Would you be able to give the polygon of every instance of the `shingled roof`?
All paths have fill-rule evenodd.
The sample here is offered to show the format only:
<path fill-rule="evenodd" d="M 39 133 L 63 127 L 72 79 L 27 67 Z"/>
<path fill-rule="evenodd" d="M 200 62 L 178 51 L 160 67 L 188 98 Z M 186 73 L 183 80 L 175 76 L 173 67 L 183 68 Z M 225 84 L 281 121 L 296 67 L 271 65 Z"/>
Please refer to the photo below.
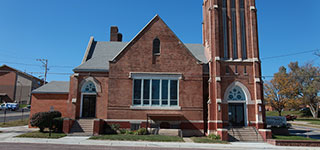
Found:
<path fill-rule="evenodd" d="M 162 20 L 157 14 L 130 42 L 102 42 L 94 41 L 93 37 L 91 37 L 84 57 L 83 58 L 82 64 L 72 70 L 75 72 L 108 72 L 109 70 L 109 61 L 115 61 L 118 56 L 131 44 L 133 44 L 135 40 L 137 40 L 139 35 L 143 33 L 148 27 L 149 26 L 151 26 L 153 22 L 160 20 Z M 201 44 L 184 44 L 186 47 L 197 60 L 201 63 L 207 64 L 209 62 L 208 61 L 205 56 L 204 50 L 204 46 Z"/>
<path fill-rule="evenodd" d="M 109 70 L 109 61 L 111 61 L 117 54 L 121 52 L 121 50 L 129 43 L 127 42 L 99 42 L 93 41 L 92 45 L 84 59 L 84 62 L 73 70 L 75 72 L 108 72 Z M 185 44 L 185 45 L 188 49 L 200 62 L 204 63 L 208 63 L 208 61 L 205 56 L 204 52 L 204 48 L 202 44 Z"/>
<path fill-rule="evenodd" d="M 49 83 L 42 86 L 32 91 L 32 94 L 40 94 L 44 93 L 59 94 L 68 94 L 69 92 L 69 81 L 51 81 L 53 82 L 49 82 Z"/>

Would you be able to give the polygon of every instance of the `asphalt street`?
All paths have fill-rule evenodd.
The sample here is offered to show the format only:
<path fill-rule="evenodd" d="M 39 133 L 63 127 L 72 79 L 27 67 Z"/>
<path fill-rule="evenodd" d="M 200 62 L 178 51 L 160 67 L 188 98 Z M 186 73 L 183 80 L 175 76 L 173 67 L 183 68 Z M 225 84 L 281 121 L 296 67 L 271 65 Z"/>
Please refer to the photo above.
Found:
<path fill-rule="evenodd" d="M 294 125 L 289 129 L 290 134 L 294 134 L 295 135 L 307 137 L 315 139 L 320 139 L 320 128 L 309 127 Z"/>
<path fill-rule="evenodd" d="M 72 145 L 52 144 L 41 144 L 19 143 L 1 143 L 1 145 L 0 150 L 22 150 L 20 149 L 27 150 L 72 150 L 198 150 L 194 148 L 168 148 L 150 147 L 123 147 L 119 146 L 115 147 L 111 146 L 106 146 L 86 145 Z M 201 150 L 203 149 L 198 149 Z"/>
<path fill-rule="evenodd" d="M 30 111 L 24 111 L 22 115 L 22 111 L 21 110 L 13 111 L 6 111 L 6 115 L 4 114 L 4 110 L 1 110 L 0 113 L 0 123 L 4 122 L 4 117 L 6 121 L 6 122 L 11 121 L 19 120 L 24 119 L 28 119 L 29 117 Z"/>

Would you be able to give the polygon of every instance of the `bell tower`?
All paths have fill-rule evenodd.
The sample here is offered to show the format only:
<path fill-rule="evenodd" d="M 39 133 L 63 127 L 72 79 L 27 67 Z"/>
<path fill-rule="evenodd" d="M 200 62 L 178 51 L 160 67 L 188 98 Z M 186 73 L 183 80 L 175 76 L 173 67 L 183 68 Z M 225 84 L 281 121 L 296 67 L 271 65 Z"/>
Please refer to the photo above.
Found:
<path fill-rule="evenodd" d="M 210 73 L 209 86 L 208 111 L 208 132 L 222 134 L 226 133 L 226 128 L 238 126 L 252 126 L 262 130 L 265 126 L 265 110 L 263 100 L 263 84 L 261 78 L 261 62 L 259 56 L 259 51 L 257 27 L 257 12 L 255 4 L 255 0 L 204 0 L 203 5 L 203 44 L 205 48 L 205 52 L 206 56 L 209 60 Z"/>

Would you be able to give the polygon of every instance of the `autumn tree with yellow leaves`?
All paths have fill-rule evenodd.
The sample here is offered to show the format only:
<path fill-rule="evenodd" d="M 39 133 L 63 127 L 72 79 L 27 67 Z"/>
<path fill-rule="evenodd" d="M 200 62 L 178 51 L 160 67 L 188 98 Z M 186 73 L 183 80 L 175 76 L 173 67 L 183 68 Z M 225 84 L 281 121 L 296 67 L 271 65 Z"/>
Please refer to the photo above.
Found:
<path fill-rule="evenodd" d="M 293 102 L 294 103 L 298 102 L 295 99 L 297 98 L 298 90 L 298 84 L 287 72 L 286 68 L 282 66 L 282 67 L 279 68 L 279 72 L 275 73 L 273 79 L 270 81 L 264 84 L 264 96 L 267 103 L 267 105 L 269 105 L 273 108 L 278 112 L 279 116 L 281 116 L 282 111 L 289 106 L 293 106 Z"/>

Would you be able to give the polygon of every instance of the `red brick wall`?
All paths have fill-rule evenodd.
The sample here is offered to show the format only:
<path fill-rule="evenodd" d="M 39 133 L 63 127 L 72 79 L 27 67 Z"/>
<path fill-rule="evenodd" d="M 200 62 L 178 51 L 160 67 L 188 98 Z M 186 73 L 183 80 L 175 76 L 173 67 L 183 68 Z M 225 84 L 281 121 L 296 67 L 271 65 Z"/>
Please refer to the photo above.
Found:
<path fill-rule="evenodd" d="M 0 93 L 6 93 L 11 100 L 14 100 L 15 85 L 16 81 L 16 73 L 11 70 L 3 68 L 2 67 L 0 74 Z M 9 72 L 6 72 L 7 71 Z"/>
<path fill-rule="evenodd" d="M 223 103 L 222 112 L 217 112 L 217 108 L 216 99 L 224 100 L 224 95 L 229 85 L 234 82 L 237 81 L 243 84 L 249 90 L 251 99 L 255 103 L 256 100 L 263 100 L 263 88 L 261 82 L 256 82 L 254 78 L 259 78 L 261 81 L 261 65 L 259 61 L 259 51 L 258 42 L 256 10 L 251 10 L 250 6 L 255 6 L 255 0 L 245 0 L 245 9 L 246 31 L 246 40 L 247 60 L 245 61 L 239 60 L 235 61 L 231 59 L 233 55 L 232 34 L 232 19 L 227 20 L 228 27 L 228 47 L 230 60 L 227 61 L 223 60 L 224 56 L 223 40 L 221 1 L 211 0 L 204 0 L 203 11 L 204 21 L 203 28 L 204 42 L 206 49 L 206 54 L 213 60 L 210 64 L 210 76 L 212 81 L 209 85 L 211 104 L 208 105 L 209 113 L 209 121 L 215 122 L 220 121 L 228 121 L 228 105 Z M 236 11 L 237 39 L 238 58 L 242 58 L 241 35 L 239 11 Z M 246 106 L 248 109 L 248 121 L 256 121 L 256 114 L 262 115 L 263 121 L 265 116 L 264 109 L 260 112 L 256 112 L 257 108 L 256 104 Z M 209 130 L 216 130 L 217 123 L 209 123 Z M 231 18 L 231 6 L 227 4 L 227 17 Z M 236 9 L 239 10 L 239 1 L 237 0 L 236 3 Z M 220 77 L 222 81 L 215 81 L 216 77 Z M 214 5 L 218 5 L 219 9 L 215 9 Z M 226 69 L 227 67 L 230 73 L 226 73 Z M 230 4 L 231 0 L 227 0 L 228 4 Z M 246 66 L 246 74 L 244 69 Z M 264 108 L 263 103 L 261 108 Z M 217 61 L 216 58 L 220 58 Z"/>
<path fill-rule="evenodd" d="M 180 41 L 176 37 L 174 34 L 161 19 L 156 18 L 147 29 L 142 32 L 134 42 L 134 44 L 130 45 L 120 56 L 116 63 L 110 63 L 109 82 L 109 96 L 107 119 L 146 119 L 146 115 L 151 113 L 166 114 L 181 114 L 188 120 L 203 120 L 203 76 L 202 65 L 196 63 L 197 61 Z M 167 72 L 182 73 L 183 79 L 179 80 L 179 105 L 182 110 L 138 110 L 130 109 L 132 102 L 132 96 L 133 80 L 129 78 L 129 72 Z M 156 56 L 156 61 L 153 63 L 152 45 L 153 41 L 156 37 L 160 39 L 161 45 L 160 56 Z"/>
<path fill-rule="evenodd" d="M 32 116 L 32 115 L 38 112 L 45 112 L 50 111 L 51 106 L 53 106 L 54 110 L 59 111 L 62 113 L 62 117 L 69 117 L 68 112 L 67 114 L 68 104 L 68 94 L 32 94 L 31 110 L 30 115 L 30 119 Z"/>
<path fill-rule="evenodd" d="M 79 118 L 80 116 L 81 95 L 81 86 L 82 81 L 89 77 L 93 77 L 101 87 L 101 91 L 97 93 L 96 98 L 96 118 L 102 119 L 106 119 L 107 117 L 107 113 L 108 93 L 108 73 L 84 73 L 84 72 L 79 74 L 79 76 L 71 76 L 70 79 L 70 90 L 69 88 L 70 94 L 68 100 L 70 102 L 68 107 L 70 107 L 69 112 L 68 112 L 70 117 L 74 119 Z M 75 104 L 71 102 L 73 98 L 76 98 L 77 100 Z"/>

